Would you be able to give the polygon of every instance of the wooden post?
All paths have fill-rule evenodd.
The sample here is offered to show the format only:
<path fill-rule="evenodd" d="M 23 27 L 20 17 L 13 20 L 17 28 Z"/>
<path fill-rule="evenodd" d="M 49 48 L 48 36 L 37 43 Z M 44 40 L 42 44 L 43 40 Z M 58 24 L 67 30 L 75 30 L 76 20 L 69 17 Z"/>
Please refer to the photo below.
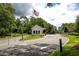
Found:
<path fill-rule="evenodd" d="M 62 43 L 62 39 L 59 39 L 60 49 L 60 54 L 63 50 Z"/>

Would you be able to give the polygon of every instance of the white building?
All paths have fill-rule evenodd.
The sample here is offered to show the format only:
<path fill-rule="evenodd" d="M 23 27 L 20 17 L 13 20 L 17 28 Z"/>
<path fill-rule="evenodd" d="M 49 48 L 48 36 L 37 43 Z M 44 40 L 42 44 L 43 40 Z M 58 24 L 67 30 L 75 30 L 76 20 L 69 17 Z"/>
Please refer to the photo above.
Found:
<path fill-rule="evenodd" d="M 44 32 L 45 28 L 41 28 L 43 27 L 36 25 L 32 27 L 31 30 L 32 30 L 32 34 L 44 34 Z"/>

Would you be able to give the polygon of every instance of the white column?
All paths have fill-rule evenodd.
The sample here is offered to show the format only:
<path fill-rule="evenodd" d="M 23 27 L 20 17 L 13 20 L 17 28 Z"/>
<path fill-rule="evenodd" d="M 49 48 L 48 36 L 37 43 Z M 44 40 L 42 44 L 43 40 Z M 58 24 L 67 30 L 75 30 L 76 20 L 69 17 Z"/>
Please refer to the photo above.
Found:
<path fill-rule="evenodd" d="M 33 31 L 32 29 L 32 33 L 33 35 Z"/>
<path fill-rule="evenodd" d="M 40 34 L 42 34 L 42 30 L 40 30 Z"/>

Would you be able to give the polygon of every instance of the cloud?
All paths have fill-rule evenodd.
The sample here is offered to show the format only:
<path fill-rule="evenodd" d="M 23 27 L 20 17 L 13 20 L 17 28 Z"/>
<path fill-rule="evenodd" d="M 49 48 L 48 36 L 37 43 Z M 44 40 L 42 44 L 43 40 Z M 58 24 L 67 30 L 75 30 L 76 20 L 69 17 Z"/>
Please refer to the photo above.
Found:
<path fill-rule="evenodd" d="M 27 4 L 24 3 L 22 4 L 13 4 L 14 9 L 15 7 L 16 15 L 21 16 L 25 16 L 32 15 L 33 11 L 33 9 L 37 10 L 39 13 L 39 17 L 43 18 L 44 19 L 51 24 L 52 24 L 58 27 L 59 25 L 60 27 L 62 23 L 74 23 L 77 15 L 79 15 L 79 4 L 77 3 L 50 3 L 54 5 L 48 5 L 46 9 L 45 5 L 46 7 L 47 3 L 25 3 Z M 49 7 L 50 6 L 52 7 Z"/>
<path fill-rule="evenodd" d="M 47 3 L 47 7 L 54 7 L 58 5 L 60 5 L 60 3 Z"/>
<path fill-rule="evenodd" d="M 33 10 L 32 7 L 31 3 L 13 3 L 12 5 L 15 10 L 16 15 L 19 16 L 24 16 L 31 15 Z"/>
<path fill-rule="evenodd" d="M 41 17 L 47 21 L 48 22 L 58 27 L 59 25 L 60 27 L 62 23 L 74 23 L 76 19 L 76 16 L 79 15 L 78 4 L 75 3 L 75 7 L 74 5 L 73 7 L 74 3 L 73 4 L 69 3 L 61 3 L 61 4 L 54 7 L 49 8 L 45 8 L 43 5 L 41 9 L 41 7 L 37 7 L 37 9 L 38 9 L 40 13 L 40 17 Z M 72 11 L 73 8 L 75 10 Z M 71 7 L 67 6 L 70 5 Z M 70 8 L 72 7 L 72 9 Z M 39 6 L 40 6 L 40 5 L 39 4 Z M 76 10 L 76 8 L 77 8 L 77 9 Z"/>
<path fill-rule="evenodd" d="M 71 4 L 70 4 L 67 6 L 69 10 L 75 11 L 73 10 L 79 10 L 79 3 L 73 3 Z"/>

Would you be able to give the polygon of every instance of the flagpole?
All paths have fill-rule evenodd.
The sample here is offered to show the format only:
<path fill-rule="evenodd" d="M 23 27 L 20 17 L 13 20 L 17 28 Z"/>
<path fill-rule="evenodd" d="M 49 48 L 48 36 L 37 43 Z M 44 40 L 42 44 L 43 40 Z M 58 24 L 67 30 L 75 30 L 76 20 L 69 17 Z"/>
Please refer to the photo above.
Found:
<path fill-rule="evenodd" d="M 34 8 L 33 10 L 32 17 L 34 17 Z"/>

